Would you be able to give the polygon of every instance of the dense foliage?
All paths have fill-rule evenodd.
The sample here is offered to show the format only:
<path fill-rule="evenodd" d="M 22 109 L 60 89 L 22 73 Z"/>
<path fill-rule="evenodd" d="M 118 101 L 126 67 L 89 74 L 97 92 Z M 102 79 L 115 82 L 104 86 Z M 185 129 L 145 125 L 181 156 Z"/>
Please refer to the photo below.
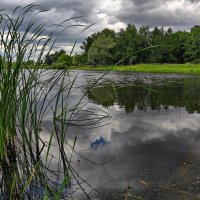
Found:
<path fill-rule="evenodd" d="M 184 31 L 180 31 L 174 32 L 170 27 L 166 30 L 162 27 L 160 28 L 156 27 L 153 29 L 148 26 L 143 26 L 138 29 L 132 24 L 128 24 L 126 29 L 122 29 L 118 32 L 116 32 L 107 28 L 99 32 L 93 34 L 85 39 L 81 46 L 82 52 L 81 54 L 77 54 L 71 57 L 67 57 L 60 62 L 58 58 L 61 54 L 66 53 L 62 50 L 54 54 L 50 55 L 46 58 L 46 64 L 50 65 L 54 63 L 53 67 L 54 66 L 59 66 L 59 63 L 64 63 L 68 65 L 82 66 L 83 65 L 112 65 L 116 64 L 125 65 L 130 65 L 140 63 L 185 63 L 187 62 L 200 63 L 200 26 L 195 26 L 188 32 Z"/>

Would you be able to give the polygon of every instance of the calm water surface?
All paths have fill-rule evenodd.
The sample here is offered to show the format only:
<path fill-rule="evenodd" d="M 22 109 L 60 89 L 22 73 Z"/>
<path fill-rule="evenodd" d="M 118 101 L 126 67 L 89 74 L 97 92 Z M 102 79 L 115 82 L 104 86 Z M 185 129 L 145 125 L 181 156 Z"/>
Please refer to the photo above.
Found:
<path fill-rule="evenodd" d="M 93 124 L 89 126 L 71 126 L 68 133 L 67 138 L 69 142 L 73 143 L 75 137 L 77 137 L 75 149 L 81 156 L 74 153 L 72 160 L 74 167 L 87 182 L 103 194 L 93 194 L 95 199 L 172 199 L 200 199 L 200 106 L 200 77 L 188 75 L 127 73 L 117 72 L 112 72 L 104 77 L 96 84 L 94 88 L 90 89 L 91 84 L 96 80 L 103 75 L 103 72 L 89 72 L 75 71 L 78 75 L 71 103 L 76 102 L 80 99 L 85 91 L 89 90 L 88 94 L 84 97 L 85 109 L 99 109 L 94 112 L 100 115 L 105 112 L 109 114 L 110 118 L 106 118 L 99 124 Z M 90 116 L 93 121 L 95 116 Z M 85 186 L 89 191 L 89 186 Z"/>

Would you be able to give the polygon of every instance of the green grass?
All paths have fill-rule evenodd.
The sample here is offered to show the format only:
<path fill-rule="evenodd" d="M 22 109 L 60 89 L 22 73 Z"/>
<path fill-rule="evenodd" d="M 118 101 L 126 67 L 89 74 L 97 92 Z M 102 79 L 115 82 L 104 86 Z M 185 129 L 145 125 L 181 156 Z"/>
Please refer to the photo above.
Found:
<path fill-rule="evenodd" d="M 88 199 L 90 199 L 82 185 L 87 183 L 71 165 L 76 140 L 75 138 L 73 147 L 69 146 L 66 136 L 68 132 L 69 125 L 81 122 L 77 119 L 81 111 L 85 111 L 84 117 L 93 116 L 93 121 L 89 124 L 88 121 L 81 123 L 87 125 L 100 123 L 102 115 L 97 118 L 96 110 L 89 111 L 84 108 L 85 104 L 84 98 L 87 94 L 87 90 L 82 96 L 76 104 L 69 105 L 74 88 L 73 87 L 77 77 L 69 77 L 69 70 L 48 70 L 49 66 L 43 66 L 45 58 L 52 50 L 58 34 L 68 28 L 64 23 L 72 19 L 68 19 L 58 24 L 54 24 L 55 29 L 50 33 L 45 34 L 51 23 L 44 24 L 37 21 L 40 13 L 45 11 L 40 9 L 39 5 L 30 4 L 22 8 L 19 6 L 11 13 L 4 10 L 0 10 L 0 107 L 0 171 L 1 173 L 0 198 L 7 199 L 67 199 L 74 196 L 74 190 L 71 186 L 71 181 L 80 188 Z M 53 141 L 56 145 L 57 158 L 54 157 L 55 151 L 52 147 Z M 51 120 L 51 127 L 46 126 L 47 118 Z M 35 64 L 31 66 L 28 65 L 33 58 L 35 60 Z M 44 189 L 45 194 L 41 193 Z M 96 81 L 90 88 L 95 85 Z"/>
<path fill-rule="evenodd" d="M 109 70 L 116 71 L 124 71 L 141 72 L 160 73 L 177 73 L 196 74 L 200 74 L 200 64 L 195 64 L 188 63 L 184 64 L 140 64 L 129 66 L 98 66 L 92 67 L 94 66 L 88 66 L 74 67 L 73 69 L 85 70 L 94 71 L 105 71 Z"/>

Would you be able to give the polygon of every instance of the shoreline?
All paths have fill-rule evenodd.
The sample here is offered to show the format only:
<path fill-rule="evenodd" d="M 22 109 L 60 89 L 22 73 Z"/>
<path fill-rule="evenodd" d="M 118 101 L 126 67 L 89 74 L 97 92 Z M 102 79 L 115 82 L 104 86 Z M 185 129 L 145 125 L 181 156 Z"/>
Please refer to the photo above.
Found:
<path fill-rule="evenodd" d="M 132 72 L 139 72 L 158 73 L 166 73 L 193 74 L 200 74 L 200 64 L 195 64 L 188 63 L 184 64 L 140 64 L 129 66 L 89 66 L 71 67 L 70 71 L 71 70 L 76 70 L 95 71 L 113 71 Z"/>

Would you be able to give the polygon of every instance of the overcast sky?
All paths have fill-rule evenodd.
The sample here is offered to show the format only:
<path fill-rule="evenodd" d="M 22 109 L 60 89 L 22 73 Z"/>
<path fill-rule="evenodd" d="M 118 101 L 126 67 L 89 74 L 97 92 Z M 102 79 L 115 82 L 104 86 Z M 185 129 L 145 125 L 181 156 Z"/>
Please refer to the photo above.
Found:
<path fill-rule="evenodd" d="M 3 8 L 9 11 L 13 10 L 18 5 L 24 6 L 30 3 L 36 3 L 40 5 L 42 9 L 47 9 L 48 12 L 41 14 L 41 21 L 45 22 L 49 20 L 58 23 L 70 17 L 83 16 L 83 17 L 77 19 L 73 22 L 68 22 L 68 24 L 78 24 L 89 25 L 94 23 L 96 24 L 80 35 L 81 29 L 76 27 L 72 28 L 57 36 L 59 37 L 58 47 L 63 48 L 69 52 L 70 48 L 78 36 L 80 38 L 75 51 L 80 51 L 79 47 L 82 40 L 90 34 L 101 30 L 106 27 L 117 30 L 125 27 L 127 23 L 133 23 L 138 27 L 144 25 L 148 25 L 152 27 L 158 26 L 171 27 L 175 30 L 189 30 L 194 25 L 200 24 L 200 0 L 22 0 L 0 0 L 0 8 Z"/>

